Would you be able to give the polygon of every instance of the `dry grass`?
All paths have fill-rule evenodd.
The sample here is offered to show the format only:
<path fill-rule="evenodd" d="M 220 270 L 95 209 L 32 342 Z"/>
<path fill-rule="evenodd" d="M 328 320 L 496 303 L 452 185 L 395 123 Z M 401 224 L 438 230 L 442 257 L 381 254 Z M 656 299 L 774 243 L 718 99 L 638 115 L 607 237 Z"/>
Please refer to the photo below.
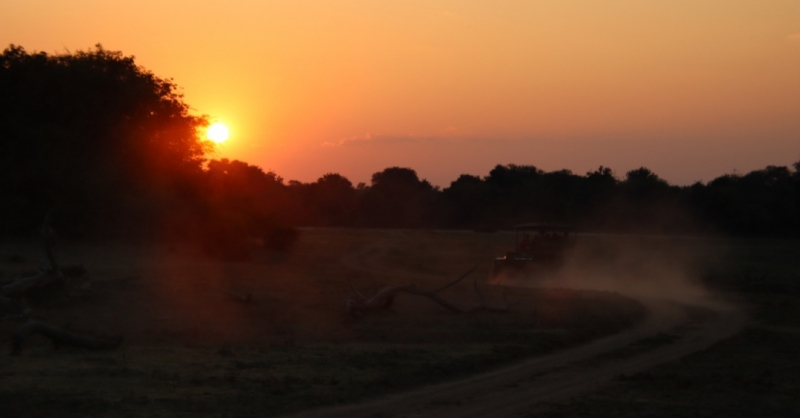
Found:
<path fill-rule="evenodd" d="M 402 295 L 392 312 L 356 321 L 344 315 L 344 301 L 349 292 L 348 279 L 365 292 L 390 284 L 411 283 L 432 288 L 447 282 L 475 264 L 488 299 L 500 304 L 501 288 L 485 286 L 492 257 L 506 251 L 513 239 L 510 235 L 422 231 L 394 232 L 359 230 L 304 230 L 294 251 L 286 256 L 267 253 L 255 240 L 250 247 L 252 261 L 235 263 L 209 260 L 194 246 L 170 245 L 141 246 L 61 243 L 57 255 L 64 264 L 83 263 L 88 271 L 86 278 L 73 279 L 64 294 L 42 301 L 34 308 L 51 322 L 81 330 L 115 332 L 126 336 L 124 347 L 113 352 L 91 352 L 80 349 L 52 350 L 44 339 L 32 339 L 21 357 L 0 356 L 0 411 L 3 417 L 47 416 L 268 416 L 318 405 L 344 402 L 475 373 L 528 356 L 549 352 L 625 328 L 644 313 L 638 302 L 610 293 L 552 289 L 509 289 L 508 296 L 518 303 L 509 314 L 453 315 L 427 300 Z M 345 266 L 341 259 L 388 237 L 394 241 L 377 262 L 395 274 L 375 274 Z M 442 295 L 463 307 L 475 306 L 478 299 L 467 280 Z M 26 260 L 38 260 L 36 245 L 5 243 L 0 251 L 18 254 Z M 5 278 L 35 268 L 35 263 L 0 263 Z M 0 321 L 0 343 L 8 344 L 15 324 Z M 226 292 L 252 295 L 253 304 L 235 302 Z M 407 278 L 398 277 L 397 270 L 408 272 Z"/>

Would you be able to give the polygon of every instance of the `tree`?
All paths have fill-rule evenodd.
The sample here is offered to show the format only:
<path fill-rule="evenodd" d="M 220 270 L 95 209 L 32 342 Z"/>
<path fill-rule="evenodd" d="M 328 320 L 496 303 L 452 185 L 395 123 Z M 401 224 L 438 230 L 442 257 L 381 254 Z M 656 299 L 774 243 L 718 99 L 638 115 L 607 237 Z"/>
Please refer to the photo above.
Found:
<path fill-rule="evenodd" d="M 236 160 L 221 159 L 209 161 L 207 172 L 208 181 L 207 186 L 208 218 L 223 227 L 235 231 L 238 236 L 248 235 L 259 236 L 285 216 L 284 210 L 289 204 L 289 198 L 281 177 L 272 172 L 265 172 L 259 167 Z"/>
<path fill-rule="evenodd" d="M 489 203 L 489 198 L 486 185 L 482 179 L 476 176 L 463 174 L 455 181 L 451 182 L 450 186 L 444 189 L 442 194 L 447 206 L 446 226 L 460 228 L 480 226 L 486 228 L 490 225 L 483 225 L 486 211 Z"/>
<path fill-rule="evenodd" d="M 586 177 L 589 181 L 598 185 L 603 184 L 609 186 L 616 185 L 617 181 L 613 173 L 612 169 L 600 165 L 597 170 L 591 172 L 587 172 Z"/>
<path fill-rule="evenodd" d="M 618 187 L 618 181 L 609 167 L 599 166 L 597 170 L 591 172 L 587 172 L 583 185 L 582 194 L 585 199 L 585 206 L 596 208 L 607 203 L 612 198 Z"/>
<path fill-rule="evenodd" d="M 492 203 L 491 217 L 492 223 L 502 226 L 509 226 L 518 223 L 541 219 L 542 187 L 542 179 L 543 171 L 531 165 L 511 165 L 497 165 L 484 180 L 489 188 L 489 198 Z"/>
<path fill-rule="evenodd" d="M 0 232 L 9 232 L 17 225 L 28 231 L 45 209 L 55 208 L 58 220 L 74 228 L 100 224 L 107 228 L 122 213 L 147 218 L 157 215 L 155 206 L 169 206 L 163 202 L 153 205 L 154 201 L 174 198 L 175 192 L 200 179 L 205 156 L 212 148 L 211 142 L 199 138 L 198 129 L 208 124 L 205 117 L 192 115 L 177 86 L 170 80 L 160 78 L 135 63 L 134 57 L 107 50 L 98 45 L 92 50 L 50 55 L 43 52 L 28 53 L 23 47 L 11 45 L 0 56 L 0 195 L 14 204 L 3 207 L 0 219 L 14 219 L 13 225 L 0 224 Z"/>
<path fill-rule="evenodd" d="M 628 171 L 623 185 L 630 195 L 638 198 L 645 197 L 649 197 L 655 195 L 669 187 L 668 183 L 660 178 L 650 170 L 644 167 Z"/>
<path fill-rule="evenodd" d="M 353 187 L 352 183 L 345 177 L 335 173 L 327 173 L 318 179 L 313 186 L 313 198 L 320 213 L 319 214 L 325 224 L 329 226 L 348 226 L 352 224 L 353 220 L 353 214 L 356 208 L 356 191 Z"/>
<path fill-rule="evenodd" d="M 437 191 L 427 180 L 420 180 L 414 170 L 409 168 L 392 167 L 373 174 L 371 180 L 371 185 L 364 195 L 360 212 L 363 219 L 368 226 L 417 227 L 433 223 L 433 213 Z"/>

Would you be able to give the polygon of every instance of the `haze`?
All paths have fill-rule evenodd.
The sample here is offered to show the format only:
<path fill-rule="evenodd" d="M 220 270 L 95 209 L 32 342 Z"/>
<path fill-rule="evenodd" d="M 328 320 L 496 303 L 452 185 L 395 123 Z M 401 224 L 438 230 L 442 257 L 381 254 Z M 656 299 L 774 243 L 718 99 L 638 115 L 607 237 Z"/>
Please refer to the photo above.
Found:
<path fill-rule="evenodd" d="M 800 2 L 793 0 L 641 1 L 637 0 L 581 1 L 285 1 L 79 1 L 5 0 L 0 15 L 0 42 L 51 53 L 91 48 L 95 43 L 137 57 L 137 62 L 161 77 L 174 79 L 198 114 L 206 114 L 230 126 L 231 139 L 219 147 L 217 158 L 235 158 L 270 169 L 287 179 L 313 181 L 327 172 L 338 172 L 356 182 L 368 182 L 371 174 L 390 166 L 410 167 L 435 184 L 446 186 L 463 173 L 486 175 L 495 164 L 531 164 L 546 170 L 568 169 L 581 173 L 605 164 L 619 174 L 644 165 L 672 183 L 685 184 L 737 171 L 744 172 L 770 165 L 788 165 L 800 159 Z"/>

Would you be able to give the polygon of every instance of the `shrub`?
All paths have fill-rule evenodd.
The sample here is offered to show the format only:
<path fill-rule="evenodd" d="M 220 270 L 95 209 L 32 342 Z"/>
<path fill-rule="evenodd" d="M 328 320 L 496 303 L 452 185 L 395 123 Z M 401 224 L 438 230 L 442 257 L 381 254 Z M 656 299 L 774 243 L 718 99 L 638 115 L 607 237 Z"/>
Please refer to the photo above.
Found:
<path fill-rule="evenodd" d="M 299 237 L 299 232 L 296 228 L 288 226 L 275 226 L 268 229 L 263 238 L 263 244 L 266 249 L 277 252 L 289 252 L 296 242 Z"/>

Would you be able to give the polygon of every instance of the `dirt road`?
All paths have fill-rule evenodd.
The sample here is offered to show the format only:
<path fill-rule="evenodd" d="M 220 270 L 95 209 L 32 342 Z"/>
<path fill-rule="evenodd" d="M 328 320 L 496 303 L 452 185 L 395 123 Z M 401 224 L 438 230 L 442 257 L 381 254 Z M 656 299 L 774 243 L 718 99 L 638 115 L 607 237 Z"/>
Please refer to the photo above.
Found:
<path fill-rule="evenodd" d="M 742 312 L 733 308 L 686 305 L 675 301 L 647 299 L 642 301 L 649 307 L 649 314 L 644 321 L 630 330 L 554 354 L 535 358 L 504 368 L 465 379 L 427 387 L 359 404 L 309 411 L 296 416 L 310 417 L 514 417 L 531 410 L 538 403 L 574 397 L 610 383 L 616 377 L 644 371 L 657 365 L 673 361 L 709 346 L 738 332 L 744 325 L 746 318 Z M 402 233 L 395 233 L 342 261 L 350 267 L 373 273 L 411 279 L 428 276 L 389 268 L 380 264 L 381 255 L 398 242 Z M 639 344 L 639 349 L 631 350 L 632 344 L 665 334 L 671 336 L 665 342 L 650 346 Z M 628 349 L 625 355 L 619 355 L 622 349 Z"/>

